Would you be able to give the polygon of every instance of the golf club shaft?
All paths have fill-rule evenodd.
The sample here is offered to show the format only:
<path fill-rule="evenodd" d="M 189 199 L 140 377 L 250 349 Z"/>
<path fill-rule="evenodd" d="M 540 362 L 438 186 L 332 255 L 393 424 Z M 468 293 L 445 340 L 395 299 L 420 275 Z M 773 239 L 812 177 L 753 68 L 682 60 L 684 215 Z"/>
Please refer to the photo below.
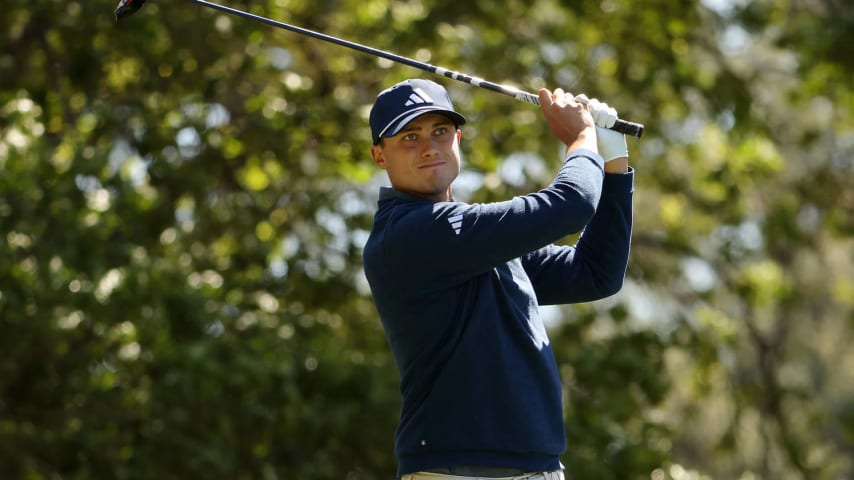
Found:
<path fill-rule="evenodd" d="M 205 0 L 192 0 L 197 4 L 233 15 L 253 20 L 286 30 L 318 39 L 383 58 L 415 68 L 433 73 L 509 96 L 530 104 L 539 105 L 539 100 L 538 96 L 511 86 L 497 84 L 486 80 L 443 68 L 385 51 L 318 32 L 288 24 Z M 610 128 L 618 132 L 638 138 L 642 136 L 644 125 L 617 119 L 616 123 Z"/>

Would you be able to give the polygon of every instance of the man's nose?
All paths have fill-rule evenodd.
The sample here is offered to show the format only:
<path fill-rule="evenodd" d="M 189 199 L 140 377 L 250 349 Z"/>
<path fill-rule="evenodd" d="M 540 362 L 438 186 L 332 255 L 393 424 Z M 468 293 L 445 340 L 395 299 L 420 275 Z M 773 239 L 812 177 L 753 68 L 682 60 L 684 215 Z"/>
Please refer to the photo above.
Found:
<path fill-rule="evenodd" d="M 437 154 L 439 150 L 439 144 L 438 140 L 437 140 L 432 137 L 428 137 L 424 140 L 424 144 L 422 147 L 422 156 L 431 156 Z"/>

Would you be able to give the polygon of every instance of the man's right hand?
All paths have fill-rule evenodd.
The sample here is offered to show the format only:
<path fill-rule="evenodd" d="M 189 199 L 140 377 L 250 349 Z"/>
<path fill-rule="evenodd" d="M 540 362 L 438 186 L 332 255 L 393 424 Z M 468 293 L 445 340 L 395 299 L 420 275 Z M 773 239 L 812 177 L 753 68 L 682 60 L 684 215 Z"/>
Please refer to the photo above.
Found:
<path fill-rule="evenodd" d="M 544 88 L 539 90 L 540 108 L 553 134 L 567 146 L 567 155 L 578 148 L 584 148 L 598 153 L 597 141 L 595 125 L 591 114 L 586 105 L 577 101 L 572 94 L 565 92 L 559 88 L 552 92 Z"/>

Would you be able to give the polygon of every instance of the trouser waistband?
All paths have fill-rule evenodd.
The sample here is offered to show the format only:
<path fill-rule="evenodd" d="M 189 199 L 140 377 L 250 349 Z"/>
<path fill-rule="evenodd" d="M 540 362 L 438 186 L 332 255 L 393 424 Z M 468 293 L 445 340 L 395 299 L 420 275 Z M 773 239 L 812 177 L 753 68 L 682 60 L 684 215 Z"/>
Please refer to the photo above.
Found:
<path fill-rule="evenodd" d="M 511 476 L 494 478 L 465 476 L 453 475 L 428 472 L 417 472 L 403 475 L 400 480 L 565 480 L 564 472 L 559 470 L 550 472 L 534 472 Z"/>

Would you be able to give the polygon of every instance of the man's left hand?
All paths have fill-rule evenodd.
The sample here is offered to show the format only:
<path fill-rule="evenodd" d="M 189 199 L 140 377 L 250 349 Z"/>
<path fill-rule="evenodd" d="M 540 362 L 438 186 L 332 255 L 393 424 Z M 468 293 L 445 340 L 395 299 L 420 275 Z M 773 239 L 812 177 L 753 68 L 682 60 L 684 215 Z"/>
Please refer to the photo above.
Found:
<path fill-rule="evenodd" d="M 606 171 L 612 170 L 607 167 L 612 167 L 617 171 L 627 171 L 628 165 L 628 153 L 625 135 L 609 129 L 614 125 L 618 117 L 616 110 L 607 104 L 596 99 L 590 99 L 582 94 L 575 97 L 579 102 L 587 105 L 596 124 L 597 142 L 598 149 L 606 164 Z M 608 165 L 618 160 L 618 164 Z"/>

